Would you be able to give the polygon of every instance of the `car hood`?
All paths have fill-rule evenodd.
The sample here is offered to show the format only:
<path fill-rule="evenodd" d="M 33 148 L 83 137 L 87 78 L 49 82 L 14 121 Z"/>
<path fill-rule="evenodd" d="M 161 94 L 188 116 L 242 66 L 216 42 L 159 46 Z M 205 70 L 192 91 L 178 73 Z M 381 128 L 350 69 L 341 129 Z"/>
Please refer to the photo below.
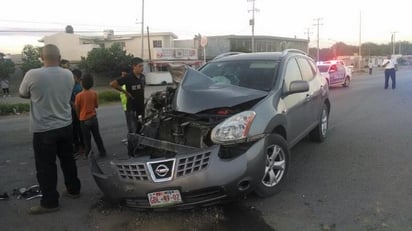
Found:
<path fill-rule="evenodd" d="M 222 107 L 231 107 L 254 100 L 265 97 L 268 93 L 268 92 L 226 84 L 216 83 L 207 76 L 193 69 L 188 68 L 176 92 L 173 103 L 173 109 L 177 111 L 193 114 L 198 113 L 205 110 Z"/>

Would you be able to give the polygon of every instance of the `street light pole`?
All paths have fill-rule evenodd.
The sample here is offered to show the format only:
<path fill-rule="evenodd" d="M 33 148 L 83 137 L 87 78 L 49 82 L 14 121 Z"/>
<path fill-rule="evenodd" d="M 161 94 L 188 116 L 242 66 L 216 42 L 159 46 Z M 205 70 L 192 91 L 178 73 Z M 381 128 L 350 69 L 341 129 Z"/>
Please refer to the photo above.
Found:
<path fill-rule="evenodd" d="M 392 53 L 394 56 L 395 52 L 395 37 L 396 33 L 399 33 L 395 31 L 391 33 L 393 34 L 391 36 L 392 48 Z"/>
<path fill-rule="evenodd" d="M 360 71 L 361 69 L 361 60 L 362 62 L 361 58 L 362 60 L 361 47 L 361 38 L 362 30 L 361 17 L 361 13 L 360 11 L 359 20 L 359 55 L 358 66 Z"/>
<path fill-rule="evenodd" d="M 319 26 L 324 24 L 320 24 L 320 20 L 322 20 L 322 18 L 317 18 L 314 20 L 318 21 L 313 25 L 316 26 L 317 26 L 317 58 L 316 60 L 318 63 L 319 59 Z"/>
<path fill-rule="evenodd" d="M 306 28 L 307 31 L 304 33 L 307 34 L 308 37 L 307 38 L 308 42 L 307 47 L 307 53 L 308 55 L 310 50 L 309 49 L 310 38 L 310 34 L 312 34 L 311 30 L 309 29 L 311 28 Z"/>
<path fill-rule="evenodd" d="M 253 53 L 255 51 L 254 38 L 254 34 L 255 18 L 255 12 L 259 12 L 259 10 L 255 8 L 255 1 L 257 0 L 247 0 L 248 2 L 252 2 L 252 10 L 247 11 L 250 12 L 252 12 L 252 18 L 249 22 L 250 26 L 251 24 L 252 30 L 251 47 L 251 52 Z"/>

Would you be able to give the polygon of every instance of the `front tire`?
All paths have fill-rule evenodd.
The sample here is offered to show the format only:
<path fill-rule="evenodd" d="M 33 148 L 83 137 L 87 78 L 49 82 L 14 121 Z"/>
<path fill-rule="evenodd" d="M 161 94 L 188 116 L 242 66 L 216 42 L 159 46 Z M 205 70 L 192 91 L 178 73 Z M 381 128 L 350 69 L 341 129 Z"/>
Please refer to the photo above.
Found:
<path fill-rule="evenodd" d="M 273 195 L 279 192 L 284 184 L 288 172 L 290 156 L 286 141 L 283 137 L 277 134 L 271 134 L 268 138 L 265 148 L 266 161 L 264 169 L 264 173 L 263 177 L 256 187 L 255 192 L 258 196 L 263 197 L 268 197 Z"/>
<path fill-rule="evenodd" d="M 349 75 L 348 77 L 347 75 L 343 84 L 343 87 L 349 87 L 351 82 Z"/>
<path fill-rule="evenodd" d="M 319 121 L 319 124 L 311 131 L 309 135 L 311 140 L 314 141 L 318 142 L 322 142 L 326 139 L 327 135 L 328 128 L 329 112 L 327 107 L 324 103 L 322 110 Z"/>

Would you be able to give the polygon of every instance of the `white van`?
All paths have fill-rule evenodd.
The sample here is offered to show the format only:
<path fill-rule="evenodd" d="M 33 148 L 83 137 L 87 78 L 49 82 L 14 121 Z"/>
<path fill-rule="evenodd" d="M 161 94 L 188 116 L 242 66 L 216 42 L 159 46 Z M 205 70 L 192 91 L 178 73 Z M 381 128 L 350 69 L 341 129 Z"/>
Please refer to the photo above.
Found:
<path fill-rule="evenodd" d="M 145 62 L 144 65 L 144 73 L 146 77 L 146 84 L 149 85 L 163 85 L 172 84 L 173 82 L 172 77 L 169 71 L 168 70 L 169 64 L 178 65 L 187 65 L 192 67 L 196 69 L 202 65 L 202 61 L 196 60 L 192 60 L 188 61 L 184 60 L 183 61 L 177 60 L 171 60 L 169 61 L 153 61 Z"/>

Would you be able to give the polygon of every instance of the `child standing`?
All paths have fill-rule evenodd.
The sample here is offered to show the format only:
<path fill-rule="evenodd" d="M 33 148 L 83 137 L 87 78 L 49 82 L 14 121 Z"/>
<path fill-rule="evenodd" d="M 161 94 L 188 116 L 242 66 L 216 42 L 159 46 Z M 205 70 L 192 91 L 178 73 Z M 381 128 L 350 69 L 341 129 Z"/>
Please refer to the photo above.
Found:
<path fill-rule="evenodd" d="M 85 156 L 86 159 L 91 152 L 91 133 L 99 151 L 99 155 L 102 157 L 106 156 L 106 151 L 99 130 L 98 121 L 96 115 L 96 108 L 98 108 L 98 102 L 97 93 L 91 89 L 94 83 L 93 76 L 89 74 L 86 74 L 81 81 L 83 89 L 81 92 L 76 95 L 75 102 L 75 107 L 78 117 L 80 121 L 80 126 L 83 133 L 83 136 L 85 148 Z"/>
<path fill-rule="evenodd" d="M 72 71 L 75 82 L 72 93 L 70 102 L 72 107 L 72 111 L 73 137 L 73 151 L 75 158 L 75 159 L 79 156 L 84 154 L 84 148 L 83 135 L 80 126 L 80 122 L 75 109 L 75 101 L 76 95 L 82 91 L 81 83 L 81 79 L 82 73 L 79 69 L 75 69 Z"/>
<path fill-rule="evenodd" d="M 9 81 L 6 79 L 2 79 L 1 81 L 1 85 L 3 92 L 3 97 L 7 97 L 10 96 L 9 89 Z"/>

